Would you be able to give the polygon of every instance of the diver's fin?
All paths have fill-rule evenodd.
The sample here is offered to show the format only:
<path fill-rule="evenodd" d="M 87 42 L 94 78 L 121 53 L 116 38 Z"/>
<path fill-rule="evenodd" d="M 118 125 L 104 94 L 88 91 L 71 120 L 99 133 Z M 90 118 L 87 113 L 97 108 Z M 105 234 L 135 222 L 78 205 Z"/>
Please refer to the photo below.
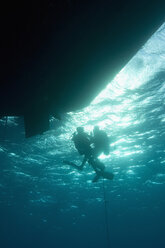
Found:
<path fill-rule="evenodd" d="M 108 171 L 102 171 L 100 174 L 102 177 L 106 179 L 113 180 L 114 176 L 114 174 Z"/>
<path fill-rule="evenodd" d="M 101 177 L 106 179 L 113 180 L 114 176 L 114 174 L 108 171 L 101 171 L 97 172 L 97 173 L 93 179 L 92 182 L 97 182 Z"/>

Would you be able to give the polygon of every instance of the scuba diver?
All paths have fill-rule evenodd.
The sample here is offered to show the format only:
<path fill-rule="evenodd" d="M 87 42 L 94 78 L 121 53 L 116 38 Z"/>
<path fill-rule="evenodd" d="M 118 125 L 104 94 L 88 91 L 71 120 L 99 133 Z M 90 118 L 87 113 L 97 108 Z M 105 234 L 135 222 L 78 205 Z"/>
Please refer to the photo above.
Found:
<path fill-rule="evenodd" d="M 104 169 L 105 169 L 105 165 L 98 159 L 98 157 L 103 151 L 105 155 L 106 154 L 109 153 L 109 140 L 107 134 L 96 126 L 93 131 L 93 135 L 92 136 L 88 134 L 85 132 L 83 127 L 77 127 L 76 131 L 73 135 L 72 140 L 74 143 L 75 147 L 79 153 L 80 155 L 84 155 L 83 161 L 82 162 L 80 166 L 77 165 L 69 161 L 66 160 L 62 161 L 66 164 L 70 165 L 79 170 L 82 170 L 86 162 L 93 168 L 96 173 L 95 178 L 94 176 L 93 182 L 97 182 L 98 180 L 101 176 L 108 179 L 112 180 L 113 178 L 113 174 L 109 172 L 105 172 Z"/>
<path fill-rule="evenodd" d="M 91 140 L 93 147 L 93 156 L 95 157 L 97 157 L 102 153 L 106 154 L 104 155 L 109 155 L 110 150 L 109 143 L 109 138 L 106 133 L 105 131 L 101 130 L 100 130 L 98 126 L 95 126 L 93 130 L 93 135 L 91 139 Z"/>
<path fill-rule="evenodd" d="M 77 127 L 77 131 L 73 133 L 72 141 L 74 142 L 75 147 L 78 151 L 80 155 L 87 155 L 85 154 L 89 153 L 90 146 L 91 142 L 90 140 L 90 136 L 85 132 L 83 127 Z"/>
<path fill-rule="evenodd" d="M 85 132 L 83 127 L 77 127 L 76 132 L 74 132 L 72 139 L 72 140 L 74 143 L 75 147 L 79 153 L 80 155 L 84 155 L 84 157 L 82 162 L 80 166 L 74 165 L 73 163 L 69 162 L 70 164 L 71 165 L 75 167 L 80 170 L 82 170 L 89 157 L 91 156 L 91 149 L 92 149 L 90 145 L 91 143 L 90 138 L 92 137 Z M 66 162 L 68 163 L 68 161 L 63 161 Z"/>

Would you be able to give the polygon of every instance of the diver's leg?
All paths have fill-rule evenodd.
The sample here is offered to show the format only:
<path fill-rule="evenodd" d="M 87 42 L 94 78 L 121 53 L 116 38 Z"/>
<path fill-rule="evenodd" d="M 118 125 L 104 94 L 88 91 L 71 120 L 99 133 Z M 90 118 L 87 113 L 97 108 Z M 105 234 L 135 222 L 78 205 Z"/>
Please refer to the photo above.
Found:
<path fill-rule="evenodd" d="M 93 178 L 92 182 L 97 182 L 100 178 L 102 175 L 103 170 L 104 172 L 105 166 L 105 165 L 97 159 L 95 159 L 97 160 L 91 159 L 89 162 L 92 167 L 96 173 L 95 177 Z"/>
<path fill-rule="evenodd" d="M 104 163 L 103 163 L 97 159 L 96 170 L 97 168 L 100 172 L 104 171 L 105 167 Z"/>
<path fill-rule="evenodd" d="M 89 149 L 84 150 L 84 157 L 81 165 L 80 168 L 83 168 L 85 164 L 89 159 L 91 156 L 92 151 L 90 147 L 87 148 Z"/>
<path fill-rule="evenodd" d="M 92 181 L 93 182 L 97 182 L 100 178 L 101 177 L 100 173 L 96 173 Z"/>
<path fill-rule="evenodd" d="M 63 163 L 71 166 L 79 170 L 82 170 L 81 166 L 79 166 L 75 164 L 72 162 L 65 160 L 63 160 Z"/>
<path fill-rule="evenodd" d="M 88 162 L 91 166 L 95 172 L 96 173 L 92 181 L 93 182 L 97 182 L 99 179 L 101 175 L 100 176 L 100 172 L 97 168 L 93 158 L 91 157 L 88 161 Z"/>
<path fill-rule="evenodd" d="M 84 166 L 87 161 L 87 157 L 85 155 L 83 159 L 83 160 L 80 166 L 79 167 L 80 170 L 82 170 Z"/>
<path fill-rule="evenodd" d="M 79 170 L 83 170 L 83 168 L 87 160 L 87 159 L 88 158 L 84 157 L 82 162 L 81 165 L 77 165 L 72 162 L 65 160 L 62 162 L 65 164 L 70 165 L 75 168 Z"/>

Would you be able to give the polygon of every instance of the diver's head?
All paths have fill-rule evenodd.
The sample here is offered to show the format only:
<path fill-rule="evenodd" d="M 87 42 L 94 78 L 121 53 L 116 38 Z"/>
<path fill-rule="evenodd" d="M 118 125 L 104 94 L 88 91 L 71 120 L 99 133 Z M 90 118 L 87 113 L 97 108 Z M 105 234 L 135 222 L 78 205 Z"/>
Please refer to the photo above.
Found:
<path fill-rule="evenodd" d="M 76 129 L 78 133 L 83 133 L 84 132 L 84 128 L 82 127 L 77 127 L 77 129 Z"/>

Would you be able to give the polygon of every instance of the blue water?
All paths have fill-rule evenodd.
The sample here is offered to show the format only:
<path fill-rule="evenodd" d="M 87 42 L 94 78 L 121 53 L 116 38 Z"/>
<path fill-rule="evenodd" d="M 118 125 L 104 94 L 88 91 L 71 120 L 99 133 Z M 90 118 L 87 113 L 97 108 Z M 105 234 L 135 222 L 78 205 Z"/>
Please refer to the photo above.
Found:
<path fill-rule="evenodd" d="M 165 141 L 165 41 L 165 25 L 163 25 L 117 76 L 88 107 L 75 113 L 68 113 L 62 116 L 62 121 L 50 119 L 51 130 L 42 135 L 27 139 L 24 138 L 24 127 L 22 118 L 8 117 L 6 124 L 4 117 L 0 122 L 0 160 L 1 164 L 0 183 L 0 247 L 5 248 L 85 248 L 98 248 L 102 247 L 117 248 L 165 248 Z M 107 132 L 111 139 L 109 156 L 100 155 L 100 160 L 105 163 L 107 169 L 115 174 L 114 181 L 100 179 L 97 183 L 92 183 L 94 173 L 88 164 L 81 173 L 61 162 L 65 159 L 79 163 L 82 159 L 74 148 L 70 138 L 77 126 L 84 126 L 86 131 L 90 133 L 94 125 L 98 125 Z"/>

